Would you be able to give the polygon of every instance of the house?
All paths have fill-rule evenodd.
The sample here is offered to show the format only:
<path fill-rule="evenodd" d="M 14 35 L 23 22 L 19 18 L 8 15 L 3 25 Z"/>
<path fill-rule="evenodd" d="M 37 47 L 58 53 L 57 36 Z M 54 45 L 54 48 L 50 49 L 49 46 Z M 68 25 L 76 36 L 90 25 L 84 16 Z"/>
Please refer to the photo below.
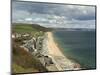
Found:
<path fill-rule="evenodd" d="M 11 37 L 14 38 L 15 38 L 15 35 L 13 33 Z"/>

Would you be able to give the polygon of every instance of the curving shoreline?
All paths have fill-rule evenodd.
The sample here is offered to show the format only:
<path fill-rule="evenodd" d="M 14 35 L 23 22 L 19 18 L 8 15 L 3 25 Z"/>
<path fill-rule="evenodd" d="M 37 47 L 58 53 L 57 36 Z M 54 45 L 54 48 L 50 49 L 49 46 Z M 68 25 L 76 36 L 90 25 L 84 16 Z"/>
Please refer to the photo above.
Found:
<path fill-rule="evenodd" d="M 57 44 L 54 40 L 52 32 L 46 32 L 46 35 L 47 39 L 46 44 L 48 52 L 48 54 L 52 59 L 58 70 L 58 71 L 71 70 L 80 70 L 81 68 L 80 64 L 73 62 L 71 60 L 64 56 L 64 55 L 61 51 Z"/>

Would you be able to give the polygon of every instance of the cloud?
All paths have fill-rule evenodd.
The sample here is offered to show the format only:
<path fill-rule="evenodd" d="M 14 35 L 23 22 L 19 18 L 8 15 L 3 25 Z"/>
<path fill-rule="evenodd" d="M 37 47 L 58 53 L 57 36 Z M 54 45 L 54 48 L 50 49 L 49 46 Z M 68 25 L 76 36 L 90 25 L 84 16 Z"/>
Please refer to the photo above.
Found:
<path fill-rule="evenodd" d="M 32 21 L 32 18 L 25 18 L 25 21 Z"/>
<path fill-rule="evenodd" d="M 13 22 L 22 22 L 35 23 L 43 25 L 49 27 L 64 27 L 68 28 L 72 27 L 72 28 L 74 27 L 79 28 L 77 27 L 90 28 L 95 28 L 95 16 L 96 18 L 95 11 L 95 7 L 93 6 L 88 6 L 72 5 L 65 5 L 53 4 L 41 3 L 27 2 L 13 1 L 12 4 L 12 18 Z"/>

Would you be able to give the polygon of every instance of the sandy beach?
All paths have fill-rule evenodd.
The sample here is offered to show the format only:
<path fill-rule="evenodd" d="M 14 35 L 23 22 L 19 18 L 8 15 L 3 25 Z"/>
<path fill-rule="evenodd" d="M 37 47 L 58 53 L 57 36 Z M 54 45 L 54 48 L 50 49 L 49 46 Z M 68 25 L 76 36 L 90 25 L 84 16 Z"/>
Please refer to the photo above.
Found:
<path fill-rule="evenodd" d="M 54 42 L 53 35 L 51 32 L 47 32 L 48 38 L 48 44 L 47 42 L 48 46 L 49 54 L 57 56 L 63 56 L 63 55 L 60 50 L 57 46 L 58 45 Z"/>
<path fill-rule="evenodd" d="M 64 56 L 64 55 L 59 48 L 54 40 L 52 32 L 48 32 L 46 33 L 47 37 L 47 41 L 46 45 L 47 43 L 48 55 L 51 56 L 52 59 L 58 69 L 59 70 L 63 71 L 64 70 L 79 70 L 80 69 L 80 65 L 74 62 L 73 62 Z"/>

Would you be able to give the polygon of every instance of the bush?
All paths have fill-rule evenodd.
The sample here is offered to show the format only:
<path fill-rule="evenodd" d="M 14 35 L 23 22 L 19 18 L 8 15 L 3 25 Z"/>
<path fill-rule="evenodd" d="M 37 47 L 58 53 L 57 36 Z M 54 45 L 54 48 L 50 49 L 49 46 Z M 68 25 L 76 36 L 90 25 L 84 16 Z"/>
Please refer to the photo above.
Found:
<path fill-rule="evenodd" d="M 20 66 L 20 67 L 15 67 L 13 69 L 16 69 L 15 71 L 17 72 L 24 72 L 24 69 L 30 69 L 31 68 L 31 70 L 29 72 L 31 71 L 34 72 L 34 70 L 38 71 L 38 72 L 44 72 L 47 71 L 46 68 L 42 65 L 39 60 L 37 60 L 35 57 L 33 57 L 33 55 L 31 55 L 32 54 L 26 51 L 26 50 L 24 50 L 24 48 L 22 48 L 15 44 L 15 43 L 13 43 L 12 53 L 13 53 L 13 58 L 12 58 L 12 62 L 15 63 L 17 66 Z M 16 68 L 22 68 L 21 70 L 20 69 L 16 69 Z M 20 71 L 19 71 L 20 70 Z M 33 71 L 32 71 L 33 70 Z"/>

